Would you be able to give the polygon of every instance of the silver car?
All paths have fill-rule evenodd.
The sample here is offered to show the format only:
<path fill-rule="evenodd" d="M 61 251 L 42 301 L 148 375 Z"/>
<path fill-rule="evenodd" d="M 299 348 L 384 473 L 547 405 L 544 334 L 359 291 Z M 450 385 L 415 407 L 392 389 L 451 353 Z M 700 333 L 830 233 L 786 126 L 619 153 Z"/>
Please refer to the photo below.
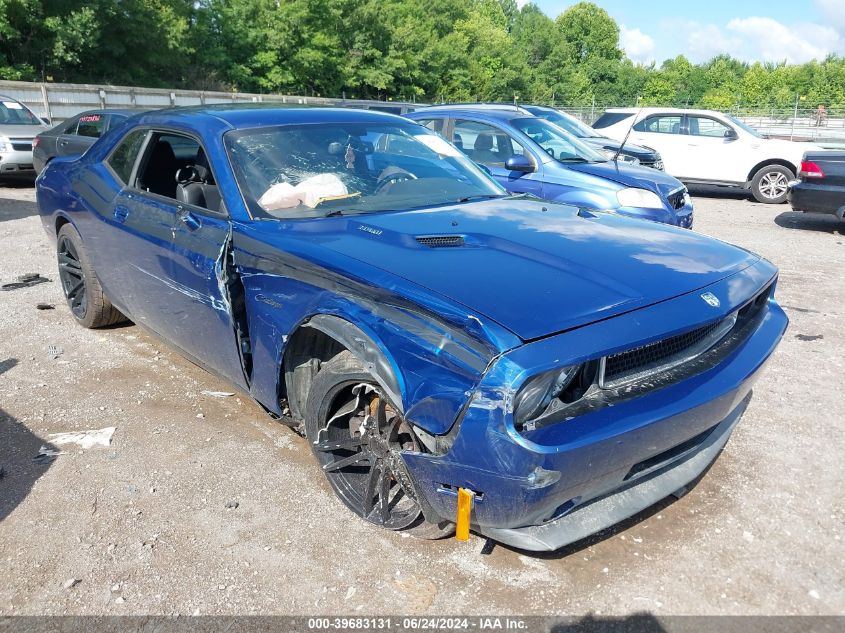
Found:
<path fill-rule="evenodd" d="M 33 166 L 32 149 L 33 139 L 39 134 L 49 129 L 45 123 L 23 104 L 12 98 L 0 95 L 0 177 L 13 176 L 35 176 L 35 171 Z"/>

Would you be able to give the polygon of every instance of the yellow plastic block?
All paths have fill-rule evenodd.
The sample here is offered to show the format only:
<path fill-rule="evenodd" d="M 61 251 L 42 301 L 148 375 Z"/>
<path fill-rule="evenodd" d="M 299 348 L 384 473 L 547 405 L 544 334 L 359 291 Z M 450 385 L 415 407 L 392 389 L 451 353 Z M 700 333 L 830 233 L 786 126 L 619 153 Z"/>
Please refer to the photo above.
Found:
<path fill-rule="evenodd" d="M 461 541 L 469 541 L 469 531 L 472 507 L 475 493 L 469 489 L 459 488 L 458 493 L 456 524 L 456 540 Z"/>

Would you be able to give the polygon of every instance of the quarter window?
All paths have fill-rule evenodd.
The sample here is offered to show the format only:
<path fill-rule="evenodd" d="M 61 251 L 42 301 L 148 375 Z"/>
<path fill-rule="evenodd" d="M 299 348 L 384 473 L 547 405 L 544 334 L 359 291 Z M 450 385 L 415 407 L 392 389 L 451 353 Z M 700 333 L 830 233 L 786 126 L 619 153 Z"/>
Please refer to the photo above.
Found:
<path fill-rule="evenodd" d="M 650 133 L 673 134 L 680 134 L 681 122 L 682 117 L 679 115 L 651 116 L 638 123 L 633 127 L 635 131 Z"/>
<path fill-rule="evenodd" d="M 118 178 L 126 185 L 129 181 L 132 170 L 147 133 L 147 130 L 135 130 L 127 135 L 118 145 L 109 158 L 107 162 Z"/>
<path fill-rule="evenodd" d="M 425 127 L 443 137 L 443 132 L 445 125 L 446 119 L 421 119 L 417 121 L 417 122 Z"/>

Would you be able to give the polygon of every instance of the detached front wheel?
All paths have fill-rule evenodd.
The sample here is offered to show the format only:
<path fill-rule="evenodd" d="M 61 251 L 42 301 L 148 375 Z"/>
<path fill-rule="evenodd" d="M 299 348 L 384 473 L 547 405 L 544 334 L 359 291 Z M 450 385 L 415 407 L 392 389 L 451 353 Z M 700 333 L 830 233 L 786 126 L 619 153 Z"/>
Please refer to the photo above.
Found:
<path fill-rule="evenodd" d="M 353 512 L 367 521 L 385 529 L 408 532 L 422 538 L 435 539 L 450 535 L 454 528 L 451 523 L 435 524 L 426 521 L 400 454 L 404 450 L 419 451 L 420 446 L 410 426 L 387 398 L 373 377 L 350 352 L 344 352 L 322 365 L 310 388 L 306 406 L 306 436 L 325 475 L 340 500 Z"/>

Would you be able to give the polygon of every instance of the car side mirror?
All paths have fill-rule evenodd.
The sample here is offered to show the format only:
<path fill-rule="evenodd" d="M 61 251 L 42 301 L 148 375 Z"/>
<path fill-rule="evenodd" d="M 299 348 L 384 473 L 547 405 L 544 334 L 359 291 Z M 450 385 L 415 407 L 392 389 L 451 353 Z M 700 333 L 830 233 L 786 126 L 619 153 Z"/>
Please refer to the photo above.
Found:
<path fill-rule="evenodd" d="M 732 129 L 729 129 L 724 132 L 724 138 L 728 140 L 734 140 L 738 139 L 738 135 L 736 131 Z"/>
<path fill-rule="evenodd" d="M 530 173 L 534 171 L 534 165 L 525 155 L 515 155 L 510 157 L 509 157 L 505 163 L 505 167 L 508 171 L 512 171 L 526 173 Z"/>
<path fill-rule="evenodd" d="M 51 125 L 51 120 L 47 117 L 41 117 L 41 121 L 46 125 Z"/>

